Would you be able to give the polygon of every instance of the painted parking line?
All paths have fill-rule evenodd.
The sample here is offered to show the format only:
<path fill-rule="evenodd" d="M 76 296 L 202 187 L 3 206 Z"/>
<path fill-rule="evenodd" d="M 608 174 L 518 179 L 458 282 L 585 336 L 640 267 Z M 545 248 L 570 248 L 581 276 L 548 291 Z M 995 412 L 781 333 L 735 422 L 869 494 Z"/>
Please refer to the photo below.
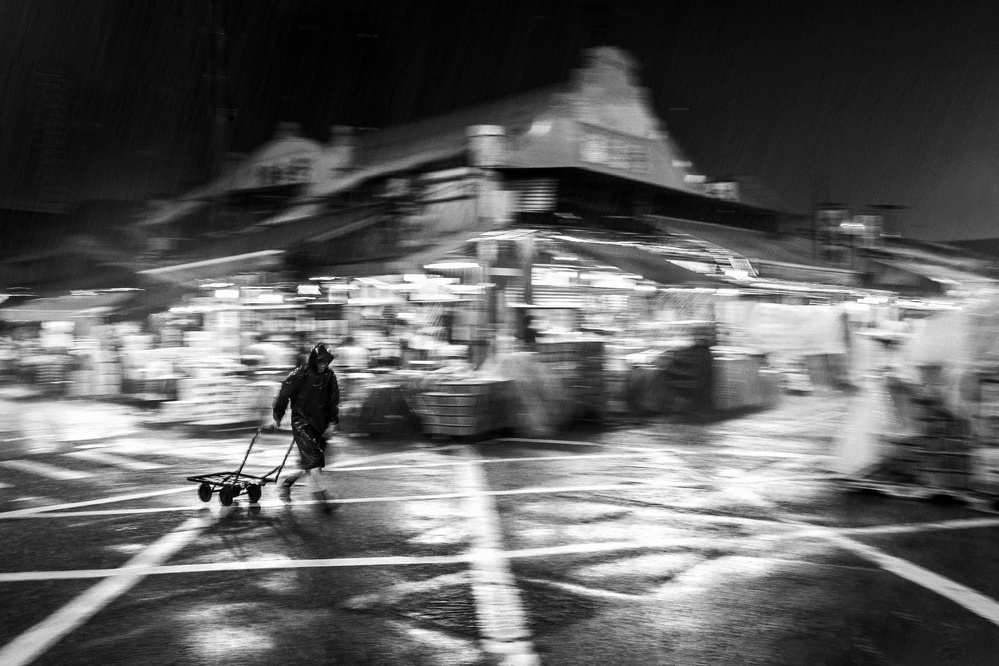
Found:
<path fill-rule="evenodd" d="M 500 663 L 513 663 L 526 666 L 540 663 L 533 646 L 524 608 L 519 596 L 518 588 L 503 552 L 499 513 L 492 496 L 486 492 L 487 482 L 476 453 L 467 446 L 463 451 L 464 465 L 456 468 L 458 484 L 466 493 L 466 508 L 472 532 L 474 559 L 471 564 L 471 586 L 476 605 L 476 615 L 484 649 Z"/>
<path fill-rule="evenodd" d="M 880 535 L 925 532 L 929 531 L 986 528 L 999 527 L 999 518 L 974 518 L 972 519 L 959 519 L 947 521 L 938 521 L 889 525 L 868 526 L 851 528 L 837 528 L 837 532 L 844 535 L 876 534 Z"/>
<path fill-rule="evenodd" d="M 293 560 L 289 558 L 254 559 L 241 561 L 174 565 L 147 565 L 142 570 L 145 575 L 165 575 L 263 570 L 321 568 L 385 567 L 419 565 L 449 565 L 469 563 L 483 557 L 491 559 L 493 554 L 473 552 L 447 556 L 389 556 Z M 674 537 L 650 537 L 638 540 L 576 543 L 506 550 L 501 555 L 508 559 L 520 559 L 558 557 L 570 555 L 607 553 L 643 550 L 674 549 L 678 546 Z M 106 578 L 131 574 L 123 569 L 104 569 L 60 570 L 13 572 L 0 572 L 0 583 Z M 746 536 L 746 540 L 800 539 L 804 536 L 819 536 L 846 543 L 850 549 L 859 548 L 872 562 L 881 558 L 871 555 L 874 550 L 838 533 L 836 529 L 802 525 L 802 529 L 791 529 L 777 533 Z M 787 523 L 755 519 L 708 515 L 685 514 L 685 516 L 698 521 L 769 524 L 776 526 L 794 527 Z M 929 530 L 951 527 L 949 523 L 934 522 L 921 525 Z M 953 529 L 983 526 L 962 521 L 954 521 Z M 906 527 L 915 528 L 921 526 L 914 524 Z M 900 560 L 886 555 L 890 560 Z"/>
<path fill-rule="evenodd" d="M 54 507 L 44 507 L 0 513 L 0 519 L 48 519 L 147 514 L 168 512 L 203 511 L 206 505 L 198 503 L 184 506 L 78 511 L 60 511 Z M 507 490 L 485 491 L 487 495 L 500 496 L 561 494 L 623 490 L 633 491 L 656 490 L 671 488 L 703 488 L 705 484 L 686 482 L 669 483 L 665 482 L 636 482 L 629 484 L 613 484 L 555 487 L 533 487 Z M 466 498 L 469 494 L 462 492 L 419 495 L 343 498 L 330 501 L 331 504 L 355 504 L 460 499 Z M 260 501 L 256 506 L 265 507 L 284 507 L 280 501 Z M 309 500 L 294 502 L 299 505 L 308 505 L 316 503 Z M 182 489 L 164 492 L 184 492 Z M 194 492 L 192 486 L 187 492 Z"/>
<path fill-rule="evenodd" d="M 890 572 L 946 598 L 994 624 L 999 626 L 999 603 L 992 599 L 968 587 L 901 558 L 889 555 L 873 547 L 856 541 L 836 532 L 829 532 L 825 537 L 843 548 L 851 551 L 878 565 L 886 571 Z"/>
<path fill-rule="evenodd" d="M 92 477 L 93 473 L 77 470 L 72 470 L 41 462 L 32 460 L 9 460 L 0 462 L 3 466 L 61 481 L 70 480 L 78 480 Z"/>
<path fill-rule="evenodd" d="M 92 449 L 74 451 L 67 454 L 75 457 L 116 467 L 128 470 L 139 471 L 144 471 L 163 468 L 163 464 L 144 461 L 140 461 L 109 453 Z"/>
<path fill-rule="evenodd" d="M 165 561 L 192 541 L 211 523 L 201 517 L 189 519 L 135 556 L 119 569 L 117 575 L 106 578 L 45 619 L 18 636 L 0 649 L 0 664 L 7 666 L 21 666 L 30 663 L 43 654 L 62 639 L 145 578 L 150 567 L 154 567 Z"/>
<path fill-rule="evenodd" d="M 168 565 L 163 564 L 146 566 L 141 571 L 146 575 L 168 575 L 324 568 L 350 568 L 469 564 L 481 561 L 492 567 L 497 555 L 507 559 L 555 558 L 571 555 L 583 555 L 648 550 L 676 550 L 677 544 L 674 537 L 649 537 L 627 541 L 586 542 L 506 550 L 498 553 L 478 549 L 455 555 L 425 556 L 384 556 L 308 559 L 274 558 L 237 561 Z M 0 584 L 11 583 L 106 578 L 122 576 L 131 573 L 120 568 L 59 570 L 12 572 L 0 572 Z M 797 531 L 783 533 L 783 538 L 797 538 Z M 761 540 L 765 535 L 745 537 L 746 540 Z"/>
<path fill-rule="evenodd" d="M 579 461 L 584 463 L 591 460 L 641 458 L 657 457 L 659 453 L 655 451 L 644 451 L 640 452 L 577 455 L 549 456 L 531 456 L 507 458 L 483 458 L 479 462 L 483 464 L 500 464 L 530 462 L 552 462 Z M 467 463 L 460 460 L 449 460 L 438 462 L 409 464 L 405 463 L 362 466 L 355 466 L 352 462 L 329 466 L 339 471 L 365 471 L 399 469 L 418 469 L 423 468 L 460 466 Z"/>
<path fill-rule="evenodd" d="M 564 445 L 587 447 L 613 448 L 603 444 L 590 442 L 571 440 L 562 440 L 535 438 L 501 438 L 490 441 L 493 442 L 525 443 Z"/>
<path fill-rule="evenodd" d="M 50 504 L 12 511 L 0 512 L 0 519 L 19 518 L 26 518 L 69 509 L 142 499 L 185 492 L 191 492 L 191 486 L 187 486 L 144 492 L 127 494 L 70 503 Z M 60 515 L 73 515 L 69 513 Z"/>

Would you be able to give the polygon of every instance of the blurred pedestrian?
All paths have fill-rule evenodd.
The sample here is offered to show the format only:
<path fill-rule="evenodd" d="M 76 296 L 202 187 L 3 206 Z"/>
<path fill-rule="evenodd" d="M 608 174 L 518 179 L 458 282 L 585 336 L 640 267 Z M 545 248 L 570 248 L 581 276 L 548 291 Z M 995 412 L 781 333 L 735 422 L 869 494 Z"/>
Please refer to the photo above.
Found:
<path fill-rule="evenodd" d="M 337 349 L 337 355 L 340 360 L 340 364 L 343 369 L 348 372 L 364 372 L 369 368 L 370 362 L 370 353 L 367 348 L 357 343 L 353 336 L 348 335 L 344 338 L 342 346 Z"/>
<path fill-rule="evenodd" d="M 307 486 L 325 513 L 329 511 L 329 499 L 328 482 L 322 473 L 326 463 L 325 452 L 328 432 L 339 420 L 339 388 L 336 375 L 330 366 L 334 355 L 324 343 L 318 343 L 312 348 L 305 363 L 295 368 L 282 383 L 273 406 L 273 428 L 279 427 L 288 405 L 291 404 L 291 427 L 300 456 L 300 470 L 285 477 L 279 488 L 279 497 L 284 502 L 290 502 L 291 487 L 300 477 L 305 476 Z"/>

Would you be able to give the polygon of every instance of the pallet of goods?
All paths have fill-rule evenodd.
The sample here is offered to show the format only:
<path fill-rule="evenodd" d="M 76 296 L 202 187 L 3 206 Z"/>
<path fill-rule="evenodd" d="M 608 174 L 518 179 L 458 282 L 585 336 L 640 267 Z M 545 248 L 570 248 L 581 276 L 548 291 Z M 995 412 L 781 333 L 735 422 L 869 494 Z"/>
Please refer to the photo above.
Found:
<path fill-rule="evenodd" d="M 607 393 L 605 383 L 604 348 L 601 340 L 567 340 L 565 341 L 543 341 L 536 345 L 536 357 L 562 384 L 566 396 L 575 407 L 576 416 L 600 419 L 604 414 Z"/>
<path fill-rule="evenodd" d="M 417 392 L 414 396 L 414 410 L 419 416 L 425 435 L 465 438 L 482 436 L 506 428 L 505 392 L 509 389 L 509 382 L 501 379 L 455 379 L 437 382 L 433 390 Z"/>

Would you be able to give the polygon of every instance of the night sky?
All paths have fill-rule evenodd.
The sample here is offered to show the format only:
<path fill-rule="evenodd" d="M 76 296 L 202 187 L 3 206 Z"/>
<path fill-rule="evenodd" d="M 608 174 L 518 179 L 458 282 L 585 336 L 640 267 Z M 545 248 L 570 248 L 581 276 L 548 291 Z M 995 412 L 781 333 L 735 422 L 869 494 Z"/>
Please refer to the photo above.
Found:
<path fill-rule="evenodd" d="M 215 0 L 226 11 L 228 93 L 234 111 L 230 149 L 248 152 L 270 138 L 279 120 L 301 121 L 307 136 L 326 141 L 331 124 L 377 128 L 569 80 L 586 47 L 606 44 L 626 48 L 642 65 L 640 77 L 660 118 L 703 174 L 749 178 L 761 184 L 793 212 L 807 212 L 816 198 L 844 203 L 858 210 L 875 203 L 906 206 L 898 218 L 908 236 L 941 240 L 999 236 L 999 57 L 993 42 L 999 15 L 997 3 L 780 2 L 558 1 L 425 1 Z M 136 199 L 174 195 L 198 183 L 207 172 L 206 145 L 212 116 L 209 89 L 212 2 L 203 0 L 0 0 L 0 202 L 14 206 L 54 187 L 70 199 Z"/>

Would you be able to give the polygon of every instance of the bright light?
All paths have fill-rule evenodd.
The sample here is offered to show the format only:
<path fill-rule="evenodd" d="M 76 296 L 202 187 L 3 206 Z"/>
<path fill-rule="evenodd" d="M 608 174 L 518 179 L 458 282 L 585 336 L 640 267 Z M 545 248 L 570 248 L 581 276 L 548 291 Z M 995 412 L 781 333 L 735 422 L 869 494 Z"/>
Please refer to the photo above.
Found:
<path fill-rule="evenodd" d="M 356 281 L 369 286 L 380 287 L 384 287 L 387 283 L 377 278 L 363 277 L 358 277 Z"/>
<path fill-rule="evenodd" d="M 551 130 L 552 126 L 551 122 L 545 121 L 535 121 L 529 129 L 529 134 L 537 136 L 548 134 Z"/>
<path fill-rule="evenodd" d="M 449 261 L 425 265 L 424 270 L 463 270 L 479 268 L 479 264 L 472 262 Z"/>
<path fill-rule="evenodd" d="M 311 295 L 316 296 L 320 295 L 320 285 L 303 285 L 305 284 L 297 286 L 297 293 L 300 295 Z"/>
<path fill-rule="evenodd" d="M 404 274 L 402 279 L 406 282 L 423 282 L 427 280 L 427 276 L 421 273 L 417 274 Z"/>
<path fill-rule="evenodd" d="M 717 272 L 717 265 L 699 261 L 677 260 L 670 260 L 671 263 L 691 271 L 699 273 L 713 273 Z"/>
<path fill-rule="evenodd" d="M 221 289 L 233 286 L 233 283 L 225 282 L 216 282 L 214 283 L 207 283 L 200 285 L 200 288 L 205 289 Z"/>
<path fill-rule="evenodd" d="M 284 299 L 281 294 L 261 294 L 257 297 L 257 301 L 261 303 L 283 303 Z"/>
<path fill-rule="evenodd" d="M 216 289 L 214 293 L 214 297 L 221 299 L 238 299 L 240 293 L 238 289 Z"/>

